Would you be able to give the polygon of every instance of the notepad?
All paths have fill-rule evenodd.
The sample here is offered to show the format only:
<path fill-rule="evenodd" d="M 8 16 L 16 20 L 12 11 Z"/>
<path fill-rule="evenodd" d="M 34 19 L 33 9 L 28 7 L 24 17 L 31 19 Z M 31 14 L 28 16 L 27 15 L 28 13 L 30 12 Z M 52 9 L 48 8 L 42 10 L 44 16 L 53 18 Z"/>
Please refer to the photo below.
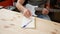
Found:
<path fill-rule="evenodd" d="M 24 17 L 23 16 L 22 21 L 21 27 L 24 28 L 35 28 L 35 17 L 32 17 L 28 18 Z"/>

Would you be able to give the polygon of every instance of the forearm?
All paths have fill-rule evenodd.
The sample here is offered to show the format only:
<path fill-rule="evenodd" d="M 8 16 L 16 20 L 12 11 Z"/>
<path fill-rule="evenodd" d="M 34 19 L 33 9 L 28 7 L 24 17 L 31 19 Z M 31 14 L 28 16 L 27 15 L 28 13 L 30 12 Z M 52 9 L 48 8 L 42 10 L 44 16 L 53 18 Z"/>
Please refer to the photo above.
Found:
<path fill-rule="evenodd" d="M 50 4 L 47 4 L 46 8 L 49 9 L 50 8 Z"/>
<path fill-rule="evenodd" d="M 23 6 L 24 1 L 18 1 L 16 4 L 16 6 L 18 10 L 23 12 L 26 8 Z"/>
<path fill-rule="evenodd" d="M 46 4 L 46 8 L 49 9 L 50 7 L 50 0 L 48 0 Z"/>

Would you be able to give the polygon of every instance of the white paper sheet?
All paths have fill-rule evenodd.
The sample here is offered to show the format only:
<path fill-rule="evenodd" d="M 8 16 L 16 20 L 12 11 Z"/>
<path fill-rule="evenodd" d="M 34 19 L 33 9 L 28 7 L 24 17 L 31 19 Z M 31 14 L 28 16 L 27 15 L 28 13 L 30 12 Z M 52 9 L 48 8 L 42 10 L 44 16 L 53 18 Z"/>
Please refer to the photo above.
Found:
<path fill-rule="evenodd" d="M 24 28 L 35 28 L 35 17 L 28 18 L 24 17 L 23 16 L 22 21 L 21 27 Z"/>

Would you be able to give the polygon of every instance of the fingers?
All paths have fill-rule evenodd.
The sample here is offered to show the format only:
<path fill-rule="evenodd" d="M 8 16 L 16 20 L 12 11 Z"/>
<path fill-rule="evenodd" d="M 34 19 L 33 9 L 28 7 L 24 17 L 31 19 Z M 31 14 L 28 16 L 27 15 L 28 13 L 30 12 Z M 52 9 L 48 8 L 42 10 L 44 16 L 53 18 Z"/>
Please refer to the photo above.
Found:
<path fill-rule="evenodd" d="M 43 15 L 46 15 L 50 12 L 46 9 L 43 9 L 42 12 Z"/>
<path fill-rule="evenodd" d="M 31 16 L 31 12 L 28 10 L 27 10 L 23 13 L 25 17 L 29 18 Z"/>

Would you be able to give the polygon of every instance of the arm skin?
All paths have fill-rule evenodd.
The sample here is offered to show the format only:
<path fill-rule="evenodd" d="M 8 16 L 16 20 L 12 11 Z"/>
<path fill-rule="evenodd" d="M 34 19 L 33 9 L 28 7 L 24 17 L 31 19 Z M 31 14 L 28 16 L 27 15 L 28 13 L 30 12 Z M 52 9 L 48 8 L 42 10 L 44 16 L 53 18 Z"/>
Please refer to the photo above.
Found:
<path fill-rule="evenodd" d="M 50 7 L 50 0 L 46 3 L 46 8 L 49 9 Z"/>
<path fill-rule="evenodd" d="M 49 12 L 47 9 L 49 9 L 50 8 L 50 1 L 48 0 L 46 4 L 46 8 L 45 8 L 42 10 L 42 13 L 43 15 L 47 15 Z M 46 9 L 46 8 L 48 8 Z"/>
<path fill-rule="evenodd" d="M 24 0 L 18 0 L 16 4 L 17 9 L 20 11 L 24 11 L 25 9 L 24 5 L 23 7 Z"/>
<path fill-rule="evenodd" d="M 26 8 L 23 6 L 23 4 L 25 0 L 18 0 L 16 6 L 18 10 L 22 12 L 25 17 L 29 18 L 31 16 L 31 12 Z"/>

